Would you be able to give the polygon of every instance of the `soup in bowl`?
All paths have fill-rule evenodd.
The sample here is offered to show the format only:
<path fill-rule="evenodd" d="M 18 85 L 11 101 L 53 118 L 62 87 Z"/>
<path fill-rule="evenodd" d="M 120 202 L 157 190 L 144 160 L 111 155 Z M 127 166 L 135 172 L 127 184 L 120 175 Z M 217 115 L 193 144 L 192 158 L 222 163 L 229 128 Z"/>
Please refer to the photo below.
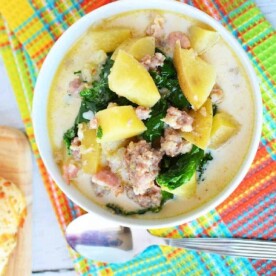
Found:
<path fill-rule="evenodd" d="M 50 174 L 67 196 L 87 211 L 124 225 L 154 228 L 180 224 L 198 217 L 218 205 L 236 188 L 247 172 L 256 152 L 260 135 L 261 121 L 261 100 L 255 75 L 246 55 L 236 41 L 221 25 L 205 14 L 185 4 L 165 1 L 130 1 L 121 1 L 104 6 L 88 14 L 68 29 L 52 48 L 43 65 L 36 84 L 33 115 L 35 135 L 41 155 Z"/>

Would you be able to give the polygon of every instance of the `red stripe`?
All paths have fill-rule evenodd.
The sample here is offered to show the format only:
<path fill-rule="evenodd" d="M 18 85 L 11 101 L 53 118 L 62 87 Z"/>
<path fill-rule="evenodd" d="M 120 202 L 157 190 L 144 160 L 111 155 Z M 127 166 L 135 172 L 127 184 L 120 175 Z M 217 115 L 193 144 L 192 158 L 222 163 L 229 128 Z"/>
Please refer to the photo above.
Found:
<path fill-rule="evenodd" d="M 86 13 L 88 13 L 93 10 L 102 6 L 109 3 L 114 2 L 114 0 L 97 0 L 99 1 L 84 0 L 81 5 L 81 6 L 85 12 Z"/>

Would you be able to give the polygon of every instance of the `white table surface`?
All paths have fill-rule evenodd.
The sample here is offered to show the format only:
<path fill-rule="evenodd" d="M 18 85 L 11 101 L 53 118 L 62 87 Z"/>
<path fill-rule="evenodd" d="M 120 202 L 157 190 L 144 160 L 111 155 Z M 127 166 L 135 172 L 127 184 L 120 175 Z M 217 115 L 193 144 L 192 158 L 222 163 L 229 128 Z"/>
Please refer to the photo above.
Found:
<path fill-rule="evenodd" d="M 67 276 L 76 275 L 73 267 L 72 260 L 70 259 L 64 238 L 63 238 L 56 219 L 45 190 L 35 162 L 33 161 L 34 170 L 33 181 L 33 189 L 34 193 L 33 200 L 33 241 L 32 250 L 33 254 L 32 261 L 32 265 L 33 275 L 53 276 L 58 275 Z M 21 120 L 20 116 L 10 84 L 4 68 L 2 60 L 0 58 L 0 125 L 7 125 L 24 130 L 24 126 Z M 272 25 L 276 28 L 276 1 L 272 0 L 256 0 L 256 2 Z"/>

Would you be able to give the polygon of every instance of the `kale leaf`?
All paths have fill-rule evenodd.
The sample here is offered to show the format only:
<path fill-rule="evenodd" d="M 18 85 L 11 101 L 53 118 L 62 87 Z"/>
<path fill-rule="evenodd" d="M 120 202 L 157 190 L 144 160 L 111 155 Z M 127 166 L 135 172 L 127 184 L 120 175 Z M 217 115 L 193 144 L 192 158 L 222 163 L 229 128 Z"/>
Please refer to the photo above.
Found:
<path fill-rule="evenodd" d="M 186 108 L 190 108 L 190 105 L 188 101 L 185 97 L 180 87 L 179 83 L 177 79 L 177 73 L 175 67 L 174 67 L 172 59 L 168 57 L 167 56 L 162 67 L 159 67 L 157 71 L 152 70 L 150 73 L 155 83 L 159 90 L 160 89 L 165 88 L 169 90 L 168 101 L 174 106 L 181 109 Z"/>
<path fill-rule="evenodd" d="M 179 187 L 189 181 L 194 174 L 202 159 L 204 155 L 204 151 L 193 145 L 191 152 L 172 158 L 166 157 L 168 158 L 163 158 L 161 165 L 161 173 L 157 176 L 156 180 L 159 186 L 168 188 L 169 190 L 173 190 Z"/>
<path fill-rule="evenodd" d="M 63 140 L 65 144 L 67 151 L 67 152 L 70 156 L 71 152 L 70 148 L 72 140 L 76 137 L 77 133 L 77 128 L 75 124 L 74 126 L 69 129 L 65 132 L 63 136 Z"/>
<path fill-rule="evenodd" d="M 142 138 L 149 142 L 153 142 L 156 139 L 163 135 L 165 124 L 161 119 L 163 119 L 166 115 L 167 110 L 169 106 L 168 103 L 165 98 L 161 98 L 153 107 L 151 111 L 151 117 L 144 121 L 144 123 L 147 128 L 147 130 L 142 134 Z"/>
<path fill-rule="evenodd" d="M 209 152 L 205 154 L 200 163 L 197 169 L 197 170 L 199 173 L 198 179 L 201 180 L 204 172 L 206 169 L 207 163 L 212 160 L 213 160 L 213 158 L 210 152 Z"/>
<path fill-rule="evenodd" d="M 100 139 L 101 139 L 103 135 L 103 131 L 101 126 L 100 125 L 97 129 L 96 137 Z"/>
<path fill-rule="evenodd" d="M 173 198 L 174 196 L 174 195 L 170 193 L 165 191 L 161 191 L 162 195 L 162 198 L 159 206 L 140 209 L 132 211 L 127 211 L 122 207 L 116 204 L 112 203 L 110 203 L 106 204 L 106 207 L 113 210 L 114 213 L 120 215 L 124 216 L 139 215 L 145 214 L 147 212 L 151 212 L 156 213 L 160 212 L 163 206 L 166 201 Z"/>
<path fill-rule="evenodd" d="M 106 108 L 109 102 L 112 102 L 115 98 L 116 100 L 117 96 L 114 92 L 109 89 L 108 82 L 108 76 L 110 72 L 110 70 L 113 65 L 114 61 L 112 61 L 109 55 L 106 62 L 103 66 L 99 77 L 99 80 L 97 80 L 92 83 L 92 87 L 83 89 L 80 93 L 82 100 L 83 105 L 86 105 L 86 107 L 90 108 L 91 111 L 95 113 L 98 111 Z"/>

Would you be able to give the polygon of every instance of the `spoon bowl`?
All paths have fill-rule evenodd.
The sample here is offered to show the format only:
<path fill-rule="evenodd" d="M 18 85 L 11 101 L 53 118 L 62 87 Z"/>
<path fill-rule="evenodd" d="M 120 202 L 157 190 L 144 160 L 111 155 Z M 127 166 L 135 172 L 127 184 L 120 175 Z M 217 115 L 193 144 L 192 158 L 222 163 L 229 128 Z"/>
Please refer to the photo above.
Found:
<path fill-rule="evenodd" d="M 150 234 L 146 229 L 139 228 L 139 229 L 124 227 L 113 223 L 108 220 L 102 219 L 99 220 L 90 214 L 86 214 L 76 219 L 68 225 L 65 235 L 70 246 L 82 255 L 90 259 L 106 262 L 124 262 L 129 260 L 146 249 L 150 245 L 164 244 L 163 240 Z"/>
<path fill-rule="evenodd" d="M 238 256 L 256 259 L 265 259 L 276 260 L 276 242 L 271 241 L 247 239 L 227 238 L 181 238 L 173 239 L 163 238 L 151 235 L 147 229 L 139 228 L 130 228 L 114 224 L 108 220 L 102 219 L 97 219 L 89 213 L 76 219 L 68 225 L 65 235 L 70 246 L 82 255 L 87 258 L 103 262 L 118 263 L 130 260 L 150 246 L 157 245 L 168 245 L 170 246 L 223 255 Z"/>

